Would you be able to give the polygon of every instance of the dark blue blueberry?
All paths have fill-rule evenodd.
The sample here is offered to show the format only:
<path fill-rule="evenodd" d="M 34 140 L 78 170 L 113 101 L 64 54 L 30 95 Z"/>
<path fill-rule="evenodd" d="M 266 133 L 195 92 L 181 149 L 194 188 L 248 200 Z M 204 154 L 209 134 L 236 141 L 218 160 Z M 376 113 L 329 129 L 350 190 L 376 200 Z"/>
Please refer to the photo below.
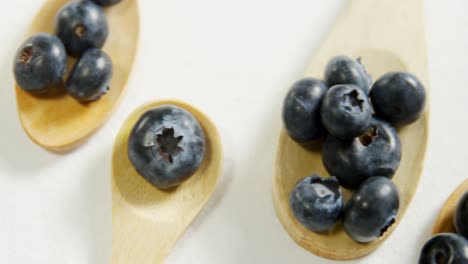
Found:
<path fill-rule="evenodd" d="M 290 195 L 290 203 L 293 213 L 300 223 L 309 229 L 316 232 L 325 232 L 335 225 L 341 214 L 343 207 L 343 197 L 337 181 L 334 177 L 326 178 L 322 178 L 314 173 L 313 175 L 300 180 L 295 186 Z"/>
<path fill-rule="evenodd" d="M 296 82 L 290 89 L 287 94 L 283 104 L 282 115 L 284 126 L 289 136 L 294 140 L 301 143 L 319 139 L 325 134 L 320 115 L 320 108 L 322 99 L 328 88 L 324 82 L 313 78 L 306 78 Z"/>
<path fill-rule="evenodd" d="M 57 85 L 62 83 L 62 79 L 66 71 L 66 59 L 67 57 L 63 43 L 55 36 L 45 33 L 38 33 L 27 39 L 19 48 L 14 60 L 13 70 L 17 84 L 25 91 L 38 94 L 46 92 Z"/>
<path fill-rule="evenodd" d="M 441 233 L 434 236 L 429 240 L 426 243 L 423 247 L 421 253 L 420 252 L 419 264 L 468 264 L 468 241 L 464 237 L 457 234 L 449 233 Z"/>
<path fill-rule="evenodd" d="M 458 233 L 466 238 L 468 238 L 468 191 L 464 193 L 464 194 L 460 199 L 455 210 L 454 219 L 454 225 L 457 232 Z"/>
<path fill-rule="evenodd" d="M 391 180 L 385 177 L 376 176 L 366 180 L 356 191 L 346 206 L 344 212 L 344 227 L 346 232 L 354 241 L 362 243 L 368 243 L 373 241 L 383 235 L 390 226 L 395 222 L 399 207 L 399 196 L 398 189 Z"/>
<path fill-rule="evenodd" d="M 92 49 L 87 50 L 75 65 L 66 83 L 66 88 L 69 94 L 80 102 L 87 102 L 94 101 L 98 99 L 107 92 L 112 75 L 112 63 L 110 58 L 102 51 L 93 47 Z"/>
<path fill-rule="evenodd" d="M 362 135 L 352 140 L 341 140 L 333 136 L 329 135 L 326 139 L 322 147 L 322 154 L 323 162 L 326 168 L 331 175 L 335 175 L 342 186 L 353 189 L 357 188 L 363 181 L 370 177 L 377 176 L 384 176 L 391 179 L 399 166 L 401 158 L 401 144 L 398 135 L 393 127 L 384 121 L 374 118 L 371 122 L 367 131 Z"/>
<path fill-rule="evenodd" d="M 382 118 L 395 125 L 404 125 L 409 124 L 415 121 L 421 116 L 424 111 L 426 99 L 426 94 L 425 89 L 421 82 L 413 75 L 409 73 L 399 72 L 392 72 L 384 75 L 374 83 L 370 96 L 376 114 Z"/>
<path fill-rule="evenodd" d="M 108 35 L 108 22 L 102 9 L 92 1 L 84 0 L 74 0 L 64 6 L 57 15 L 55 23 L 55 30 L 56 34 L 63 42 L 69 55 L 74 57 L 78 57 L 90 48 L 101 48 L 104 44 Z"/>
<path fill-rule="evenodd" d="M 103 6 L 108 6 L 116 4 L 121 2 L 123 0 L 92 0 L 97 4 Z"/>
<path fill-rule="evenodd" d="M 360 59 L 356 60 L 345 56 L 336 56 L 330 60 L 326 67 L 325 74 L 325 80 L 329 86 L 333 86 L 339 84 L 353 84 L 361 88 L 367 96 L 369 94 L 371 86 L 371 78 L 367 73 L 363 65 L 361 64 Z"/>
<path fill-rule="evenodd" d="M 163 189 L 167 189 L 178 185 L 192 176 L 197 170 L 201 164 L 205 153 L 205 139 L 203 131 L 198 121 L 187 111 L 179 107 L 172 105 L 162 105 L 148 111 L 143 114 L 136 123 L 132 130 L 128 140 L 128 157 L 137 172 L 147 180 L 158 188 Z"/>
<path fill-rule="evenodd" d="M 329 89 L 322 100 L 321 109 L 321 117 L 323 124 L 330 134 L 342 139 L 351 139 L 360 135 L 366 131 L 372 118 L 372 110 L 367 95 L 363 93 L 361 89 L 354 85 L 335 85 Z"/>

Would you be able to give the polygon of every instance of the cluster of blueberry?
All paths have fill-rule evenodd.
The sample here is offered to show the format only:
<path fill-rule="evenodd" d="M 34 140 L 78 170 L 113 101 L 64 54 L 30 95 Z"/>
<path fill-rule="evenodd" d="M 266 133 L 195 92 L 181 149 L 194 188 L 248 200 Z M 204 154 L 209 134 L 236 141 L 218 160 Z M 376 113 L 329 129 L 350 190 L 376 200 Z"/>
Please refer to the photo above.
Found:
<path fill-rule="evenodd" d="M 425 89 L 421 83 L 414 75 L 404 72 L 391 72 L 384 75 L 373 84 L 360 60 L 355 60 L 345 56 L 336 56 L 327 64 L 325 74 L 325 81 L 312 78 L 307 78 L 297 81 L 287 94 L 284 102 L 282 115 L 285 128 L 289 136 L 298 143 L 305 143 L 326 137 L 322 146 L 322 156 L 325 167 L 332 177 L 322 178 L 315 174 L 299 181 L 291 192 L 290 203 L 294 215 L 303 225 L 315 232 L 324 232 L 332 228 L 342 218 L 346 232 L 355 242 L 368 243 L 380 237 L 395 221 L 399 207 L 399 191 L 391 179 L 399 166 L 401 158 L 401 143 L 394 126 L 407 125 L 417 120 L 424 112 L 426 97 Z M 339 186 L 355 191 L 349 202 L 344 206 L 343 196 Z"/>
<path fill-rule="evenodd" d="M 453 224 L 457 233 L 443 233 L 433 236 L 424 246 L 421 252 L 419 262 L 420 264 L 457 263 L 468 263 L 468 190 L 460 199 L 457 204 L 454 214 L 454 220 Z"/>
<path fill-rule="evenodd" d="M 144 113 L 135 124 L 128 138 L 128 156 L 131 163 L 137 172 L 148 181 L 159 189 L 168 189 L 177 186 L 192 176 L 198 169 L 203 161 L 205 150 L 205 137 L 202 129 L 199 123 L 191 113 L 179 107 L 172 105 L 163 105 L 152 109 Z"/>
<path fill-rule="evenodd" d="M 65 88 L 70 95 L 80 102 L 89 102 L 97 100 L 108 91 L 110 80 L 112 76 L 112 62 L 108 55 L 101 50 L 108 36 L 108 25 L 106 17 L 101 7 L 116 4 L 122 0 L 74 0 L 62 7 L 55 18 L 55 36 L 47 33 L 36 33 L 25 41 L 18 50 L 14 59 L 13 69 L 16 81 L 21 89 L 36 95 L 48 95 L 62 86 L 64 81 L 67 68 L 67 54 L 78 59 L 65 82 Z"/>

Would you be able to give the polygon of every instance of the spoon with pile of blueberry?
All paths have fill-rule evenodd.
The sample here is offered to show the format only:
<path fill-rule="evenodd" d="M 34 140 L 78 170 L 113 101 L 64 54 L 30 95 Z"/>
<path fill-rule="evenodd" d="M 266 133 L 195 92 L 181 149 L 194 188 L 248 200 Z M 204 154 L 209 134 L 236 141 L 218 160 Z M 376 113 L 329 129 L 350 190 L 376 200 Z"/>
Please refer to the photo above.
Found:
<path fill-rule="evenodd" d="M 428 136 L 427 86 L 428 82 L 427 65 L 422 8 L 422 1 L 368 0 L 349 1 L 348 7 L 338 19 L 307 68 L 303 78 L 295 82 L 286 94 L 282 107 L 283 128 L 279 137 L 275 173 L 273 184 L 273 200 L 278 219 L 294 242 L 311 252 L 322 257 L 338 260 L 350 260 L 369 254 L 379 247 L 390 235 L 400 222 L 417 188 L 423 166 Z M 401 27 L 401 20 L 405 20 L 405 27 Z"/>
<path fill-rule="evenodd" d="M 21 44 L 14 57 L 13 71 L 17 86 L 17 98 L 19 115 L 22 125 L 31 139 L 40 145 L 52 150 L 67 150 L 77 145 L 90 135 L 104 122 L 119 99 L 129 74 L 135 53 L 138 39 L 138 19 L 136 1 L 108 0 L 49 0 L 42 8 L 33 22 L 30 31 L 32 35 Z M 116 35 L 124 32 L 126 37 L 125 42 Z"/>
<path fill-rule="evenodd" d="M 318 79 L 308 78 L 297 81 L 287 93 L 283 107 L 283 120 L 286 132 L 298 143 L 305 143 L 326 137 L 322 145 L 323 164 L 332 177 L 324 179 L 315 174 L 298 181 L 290 195 L 290 201 L 292 212 L 299 222 L 314 232 L 327 232 L 342 218 L 344 230 L 355 241 L 361 243 L 369 243 L 379 238 L 396 220 L 399 207 L 399 194 L 397 186 L 391 181 L 400 164 L 402 148 L 395 126 L 407 125 L 417 120 L 424 111 L 425 101 L 425 89 L 416 76 L 405 72 L 387 72 L 370 87 L 370 78 L 360 61 L 344 56 L 336 56 L 326 65 L 325 82 Z M 345 188 L 356 190 L 345 206 L 340 185 Z"/>
<path fill-rule="evenodd" d="M 308 77 L 295 82 L 287 93 L 283 103 L 282 116 L 284 127 L 288 137 L 307 150 L 317 151 L 321 142 L 321 156 L 324 167 L 331 177 L 323 178 L 318 175 L 319 171 L 311 171 L 312 175 L 299 180 L 292 188 L 289 195 L 290 210 L 297 222 L 310 231 L 326 235 L 333 235 L 341 229 L 356 243 L 367 244 L 380 239 L 397 220 L 400 206 L 400 192 L 392 180 L 400 165 L 403 147 L 396 128 L 401 128 L 418 120 L 424 112 L 426 99 L 426 90 L 417 77 L 411 73 L 398 71 L 386 73 L 372 84 L 371 79 L 360 60 L 356 60 L 346 56 L 336 56 L 330 60 L 326 67 L 324 81 Z M 342 187 L 351 196 L 347 202 L 344 196 Z M 303 162 L 317 162 L 312 160 Z"/>

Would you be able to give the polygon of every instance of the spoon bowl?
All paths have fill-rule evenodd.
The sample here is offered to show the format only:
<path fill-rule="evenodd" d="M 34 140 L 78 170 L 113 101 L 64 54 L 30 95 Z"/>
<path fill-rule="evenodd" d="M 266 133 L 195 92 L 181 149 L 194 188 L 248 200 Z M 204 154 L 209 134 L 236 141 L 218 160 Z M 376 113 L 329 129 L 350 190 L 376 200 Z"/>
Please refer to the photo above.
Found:
<path fill-rule="evenodd" d="M 454 225 L 454 212 L 458 202 L 463 194 L 468 190 L 468 179 L 467 179 L 458 186 L 447 200 L 441 210 L 434 225 L 432 233 L 434 235 L 440 233 L 456 233 Z"/>
<path fill-rule="evenodd" d="M 24 91 L 16 85 L 16 93 L 18 112 L 21 123 L 28 136 L 37 144 L 49 150 L 61 152 L 70 150 L 79 145 L 95 132 L 108 118 L 119 102 L 123 93 L 132 68 L 138 46 L 139 32 L 139 17 L 137 0 L 126 0 L 112 7 L 104 8 L 109 25 L 109 35 L 103 50 L 111 57 L 113 64 L 113 75 L 109 92 L 98 101 L 87 104 L 80 103 L 64 93 L 49 97 L 35 96 Z M 69 0 L 48 0 L 38 13 L 31 25 L 28 36 L 38 32 L 54 33 L 54 19 L 60 8 L 66 4 Z M 73 65 L 74 59 L 69 59 L 68 72 Z"/>
<path fill-rule="evenodd" d="M 346 55 L 356 58 L 360 57 L 362 62 L 374 80 L 389 71 L 406 71 L 415 74 L 428 90 L 427 61 L 422 12 L 422 1 L 384 0 L 379 1 L 367 0 L 350 1 L 349 6 L 338 20 L 305 72 L 305 76 L 321 78 L 330 59 L 337 55 Z M 302 146 L 290 139 L 283 128 L 280 134 L 277 153 L 276 168 L 273 184 L 273 199 L 277 215 L 284 228 L 295 242 L 310 252 L 329 259 L 342 260 L 354 259 L 370 253 L 374 250 L 391 234 L 402 218 L 416 190 L 423 167 L 428 136 L 429 105 L 426 105 L 426 113 L 415 123 L 397 130 L 402 144 L 402 158 L 400 166 L 393 179 L 400 192 L 400 209 L 395 223 L 376 241 L 366 244 L 354 242 L 345 232 L 342 223 L 338 223 L 333 229 L 325 233 L 316 233 L 307 229 L 296 220 L 289 205 L 289 196 L 298 180 L 313 173 L 323 176 L 329 175 L 322 163 L 320 142 L 307 146 Z M 349 199 L 352 193 L 343 189 L 345 200 Z"/>
<path fill-rule="evenodd" d="M 133 112 L 124 123 L 115 141 L 112 163 L 112 220 L 112 252 L 111 263 L 161 263 L 169 253 L 178 239 L 199 213 L 207 202 L 214 190 L 222 168 L 222 152 L 221 141 L 217 130 L 213 123 L 200 111 L 185 103 L 177 101 L 166 100 L 150 103 L 142 106 Z M 205 134 L 206 146 L 204 160 L 195 174 L 179 186 L 168 190 L 160 190 L 152 185 L 136 172 L 129 160 L 127 155 L 129 135 L 134 125 L 143 113 L 153 108 L 165 104 L 170 104 L 178 106 L 190 112 L 199 122 Z"/>

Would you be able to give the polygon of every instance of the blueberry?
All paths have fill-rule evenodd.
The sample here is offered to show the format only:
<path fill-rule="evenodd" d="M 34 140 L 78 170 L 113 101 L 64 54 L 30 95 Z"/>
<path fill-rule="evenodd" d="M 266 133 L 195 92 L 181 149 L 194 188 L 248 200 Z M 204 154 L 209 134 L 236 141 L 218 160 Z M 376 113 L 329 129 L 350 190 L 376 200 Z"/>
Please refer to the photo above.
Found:
<path fill-rule="evenodd" d="M 322 99 L 328 88 L 324 82 L 313 78 L 305 78 L 294 83 L 287 94 L 283 104 L 282 117 L 285 128 L 289 136 L 294 140 L 301 143 L 319 139 L 325 134 L 320 115 L 320 108 Z"/>
<path fill-rule="evenodd" d="M 454 225 L 457 232 L 458 233 L 466 238 L 468 238 L 468 191 L 464 193 L 464 194 L 460 199 L 457 204 L 454 215 Z"/>
<path fill-rule="evenodd" d="M 457 234 L 447 233 L 441 233 L 434 236 L 429 240 L 426 243 L 423 247 L 421 253 L 420 252 L 419 264 L 464 264 L 468 263 L 468 241 L 463 237 Z"/>
<path fill-rule="evenodd" d="M 107 6 L 114 5 L 121 2 L 123 0 L 92 0 L 97 4 L 103 6 Z"/>
<path fill-rule="evenodd" d="M 372 118 L 372 111 L 369 101 L 367 97 L 360 88 L 354 85 L 335 85 L 329 89 L 322 100 L 321 109 L 321 117 L 323 124 L 330 134 L 342 139 L 351 139 L 360 135 L 366 131 Z"/>
<path fill-rule="evenodd" d="M 104 94 L 106 93 L 109 88 L 109 83 L 112 76 L 112 63 L 110 58 L 102 51 L 93 47 L 92 49 L 87 50 L 75 65 L 66 83 L 66 88 L 69 94 L 80 102 L 88 102 L 97 100 Z"/>
<path fill-rule="evenodd" d="M 367 96 L 369 94 L 371 86 L 371 78 L 367 73 L 363 65 L 361 64 L 360 59 L 355 60 L 346 56 L 336 56 L 330 60 L 326 67 L 325 74 L 325 80 L 329 86 L 333 86 L 339 84 L 353 84 L 361 88 Z"/>
<path fill-rule="evenodd" d="M 344 212 L 344 227 L 346 232 L 354 241 L 362 243 L 368 243 L 373 241 L 383 235 L 390 226 L 395 222 L 399 207 L 399 196 L 397 188 L 391 180 L 385 177 L 378 176 L 367 179 L 356 191 L 346 206 Z"/>
<path fill-rule="evenodd" d="M 21 88 L 25 91 L 38 94 L 46 92 L 57 85 L 62 83 L 62 79 L 66 71 L 66 53 L 63 43 L 55 36 L 45 33 L 37 33 L 25 41 L 20 47 L 16 53 L 14 61 L 13 69 L 16 81 Z"/>
<path fill-rule="evenodd" d="M 108 25 L 107 20 L 103 11 L 99 6 L 92 2 L 87 0 L 76 0 L 70 2 L 61 9 L 57 15 L 55 23 L 55 30 L 56 34 L 63 42 L 69 55 L 75 57 L 79 57 L 86 50 L 90 48 L 101 48 L 104 44 L 108 35 Z"/>
<path fill-rule="evenodd" d="M 417 120 L 422 114 L 424 110 L 426 99 L 426 94 L 425 89 L 421 82 L 413 75 L 409 73 L 399 72 L 392 72 L 384 75 L 374 83 L 370 96 L 376 113 L 380 117 L 395 125 L 404 125 L 409 124 Z"/>
<path fill-rule="evenodd" d="M 300 223 L 309 229 L 316 232 L 325 232 L 335 225 L 341 214 L 343 207 L 343 197 L 337 181 L 334 177 L 326 178 L 322 178 L 314 173 L 313 175 L 302 179 L 295 186 L 290 195 L 290 203 L 293 213 Z"/>
<path fill-rule="evenodd" d="M 158 188 L 163 189 L 167 189 L 178 185 L 192 176 L 200 166 L 203 159 L 206 145 L 203 131 L 200 125 L 193 115 L 181 108 L 173 105 L 162 105 L 148 111 L 143 114 L 136 123 L 132 130 L 128 140 L 128 157 L 132 164 L 139 174 Z"/>
<path fill-rule="evenodd" d="M 336 176 L 341 185 L 347 188 L 355 189 L 366 179 L 377 175 L 392 178 L 399 166 L 401 158 L 401 143 L 397 133 L 393 127 L 384 121 L 373 118 L 368 129 L 363 135 L 352 140 L 341 140 L 333 136 L 329 135 L 324 142 L 322 148 L 322 157 L 324 165 L 330 174 Z"/>

